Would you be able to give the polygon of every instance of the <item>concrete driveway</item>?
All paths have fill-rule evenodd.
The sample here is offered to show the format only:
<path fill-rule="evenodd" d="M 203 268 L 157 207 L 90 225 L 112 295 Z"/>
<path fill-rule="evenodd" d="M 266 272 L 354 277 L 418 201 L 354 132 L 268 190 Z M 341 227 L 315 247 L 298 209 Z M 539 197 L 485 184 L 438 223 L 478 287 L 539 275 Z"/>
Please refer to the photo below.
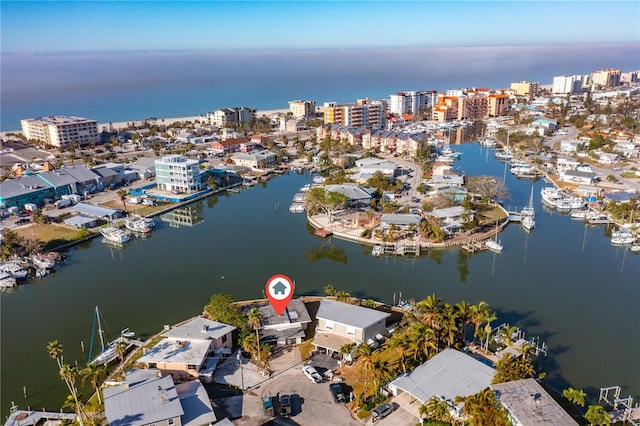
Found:
<path fill-rule="evenodd" d="M 336 425 L 361 425 L 362 423 L 352 415 L 345 405 L 334 402 L 327 381 L 320 383 L 312 383 L 302 372 L 302 366 L 307 365 L 312 365 L 320 370 L 325 370 L 332 365 L 311 361 L 311 363 L 302 363 L 277 375 L 250 390 L 257 395 L 259 400 L 264 396 L 269 395 L 274 398 L 275 408 L 279 410 L 279 405 L 275 402 L 280 395 L 287 394 L 292 395 L 292 416 L 288 419 L 283 419 L 278 416 L 273 420 L 273 424 L 280 425 L 290 425 L 294 424 L 307 425 L 325 424 Z M 243 422 L 235 422 L 239 424 L 246 424 Z M 243 410 L 244 414 L 249 411 Z"/>

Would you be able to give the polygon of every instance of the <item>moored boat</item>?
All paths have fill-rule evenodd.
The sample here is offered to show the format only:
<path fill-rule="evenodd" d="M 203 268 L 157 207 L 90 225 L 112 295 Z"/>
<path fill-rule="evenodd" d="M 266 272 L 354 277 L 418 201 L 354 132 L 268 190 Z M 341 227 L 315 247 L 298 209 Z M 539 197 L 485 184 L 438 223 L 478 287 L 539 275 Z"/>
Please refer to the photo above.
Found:
<path fill-rule="evenodd" d="M 15 260 L 11 260 L 4 263 L 0 266 L 0 271 L 6 272 L 11 276 L 16 279 L 26 279 L 28 275 L 28 271 L 25 269 L 23 267 L 19 262 Z"/>
<path fill-rule="evenodd" d="M 56 263 L 52 258 L 43 254 L 34 254 L 31 259 L 33 264 L 36 268 L 43 269 L 50 269 L 54 267 Z"/>
<path fill-rule="evenodd" d="M 118 228 L 112 227 L 106 227 L 99 230 L 103 236 L 107 241 L 119 244 L 129 241 L 130 235 L 125 231 Z"/>
<path fill-rule="evenodd" d="M 144 233 L 151 232 L 153 228 L 148 221 L 144 218 L 130 218 L 124 220 L 124 224 L 126 228 L 130 231 L 138 233 Z M 155 226 L 155 222 L 154 223 Z"/>
<path fill-rule="evenodd" d="M 305 211 L 305 207 L 303 203 L 295 203 L 295 202 L 289 207 L 289 211 L 293 213 L 301 213 Z"/>
<path fill-rule="evenodd" d="M 377 245 L 373 247 L 372 252 L 371 251 L 372 256 L 377 256 L 375 257 L 381 256 L 382 252 L 382 247 L 381 245 Z"/>
<path fill-rule="evenodd" d="M 9 287 L 14 287 L 17 285 L 16 280 L 15 278 L 11 276 L 8 272 L 0 271 L 0 287 L 8 288 Z"/>
<path fill-rule="evenodd" d="M 503 250 L 503 246 L 496 240 L 486 240 L 484 244 L 489 249 L 496 252 L 500 252 Z"/>

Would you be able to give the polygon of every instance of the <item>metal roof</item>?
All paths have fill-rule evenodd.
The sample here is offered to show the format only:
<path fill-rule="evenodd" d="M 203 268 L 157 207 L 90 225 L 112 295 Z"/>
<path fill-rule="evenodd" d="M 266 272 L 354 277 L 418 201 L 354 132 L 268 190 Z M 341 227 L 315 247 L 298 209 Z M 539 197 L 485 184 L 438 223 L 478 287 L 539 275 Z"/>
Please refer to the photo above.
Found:
<path fill-rule="evenodd" d="M 518 424 L 525 426 L 534 425 L 577 425 L 578 423 L 570 416 L 562 408 L 544 389 L 541 385 L 531 378 L 527 379 L 491 385 L 492 390 L 495 392 L 497 397 L 513 417 L 517 420 Z"/>
<path fill-rule="evenodd" d="M 348 200 L 364 200 L 371 199 L 372 195 L 364 189 L 356 185 L 348 185 L 328 185 L 324 188 L 328 192 L 336 192 L 342 194 L 346 196 Z"/>
<path fill-rule="evenodd" d="M 87 167 L 78 166 L 76 167 L 72 167 L 61 169 L 66 173 L 72 177 L 78 182 L 83 182 L 99 180 L 100 176 Z"/>
<path fill-rule="evenodd" d="M 418 226 L 421 220 L 421 216 L 416 214 L 383 214 L 381 217 L 381 223 L 385 224 L 406 225 L 414 224 Z"/>
<path fill-rule="evenodd" d="M 192 381 L 179 384 L 175 386 L 179 398 L 184 412 L 181 421 L 181 426 L 198 426 L 211 424 L 216 422 L 217 420 L 206 391 L 199 381 Z"/>
<path fill-rule="evenodd" d="M 349 304 L 329 299 L 323 299 L 316 315 L 316 318 L 332 321 L 343 325 L 352 326 L 356 328 L 365 329 L 374 324 L 386 319 L 390 314 L 373 309 L 363 307 Z"/>
<path fill-rule="evenodd" d="M 390 386 L 399 389 L 412 395 L 423 403 L 436 396 L 444 400 L 453 402 L 456 396 L 463 397 L 477 393 L 489 387 L 495 372 L 492 368 L 466 354 L 454 349 L 445 349 L 418 367 L 414 371 L 402 375 L 391 382 Z"/>
<path fill-rule="evenodd" d="M 163 336 L 178 339 L 203 340 L 218 339 L 236 329 L 237 327 L 200 317 L 196 317 L 174 327 L 162 334 Z"/>
<path fill-rule="evenodd" d="M 63 169 L 59 169 L 59 170 L 44 172 L 37 175 L 39 178 L 55 187 L 61 187 L 72 184 L 77 183 L 77 180 Z"/>
<path fill-rule="evenodd" d="M 33 175 L 29 175 L 27 176 L 23 176 L 17 179 L 8 179 L 0 183 L 0 199 L 6 200 L 7 199 L 18 196 L 40 191 L 53 187 L 51 185 Z"/>
<path fill-rule="evenodd" d="M 184 414 L 182 407 L 171 376 L 165 376 L 145 381 L 136 385 L 123 385 L 115 387 L 108 387 L 103 389 L 105 409 L 105 413 L 108 423 L 112 426 L 142 426 L 181 416 Z"/>
<path fill-rule="evenodd" d="M 258 308 L 262 317 L 261 324 L 261 328 L 269 329 L 270 328 L 286 328 L 286 326 L 296 324 L 298 325 L 311 322 L 310 316 L 301 298 L 291 299 L 283 315 L 277 315 L 270 303 Z"/>
<path fill-rule="evenodd" d="M 83 225 L 94 224 L 96 223 L 96 219 L 80 215 L 76 215 L 64 220 L 64 224 L 71 226 L 76 226 L 80 227 Z"/>
<path fill-rule="evenodd" d="M 93 217 L 106 218 L 110 218 L 117 214 L 121 210 L 98 206 L 86 203 L 78 203 L 72 208 L 77 212 L 89 216 Z"/>
<path fill-rule="evenodd" d="M 138 362 L 149 364 L 150 363 L 164 363 L 188 365 L 200 365 L 205 358 L 210 348 L 210 344 L 208 340 L 203 341 L 197 340 L 179 340 L 171 338 L 167 338 L 162 340 L 151 349 L 147 351 L 145 355 L 139 358 Z"/>

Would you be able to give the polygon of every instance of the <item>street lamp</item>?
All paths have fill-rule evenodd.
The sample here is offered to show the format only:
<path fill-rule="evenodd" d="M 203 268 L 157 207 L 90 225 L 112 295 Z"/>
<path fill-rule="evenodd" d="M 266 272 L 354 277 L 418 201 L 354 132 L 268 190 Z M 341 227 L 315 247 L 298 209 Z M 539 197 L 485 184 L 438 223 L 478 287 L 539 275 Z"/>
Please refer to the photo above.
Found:
<path fill-rule="evenodd" d="M 241 376 L 241 389 L 244 393 L 244 386 L 243 369 L 243 365 L 242 361 L 241 350 L 238 350 L 237 357 L 238 365 L 240 366 Z"/>

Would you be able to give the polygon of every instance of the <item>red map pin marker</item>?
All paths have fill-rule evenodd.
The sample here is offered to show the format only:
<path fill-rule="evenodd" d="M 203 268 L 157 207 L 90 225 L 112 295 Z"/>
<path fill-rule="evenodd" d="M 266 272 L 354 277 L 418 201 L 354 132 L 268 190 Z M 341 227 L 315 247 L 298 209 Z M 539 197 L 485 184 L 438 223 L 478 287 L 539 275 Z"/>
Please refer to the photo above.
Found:
<path fill-rule="evenodd" d="M 294 293 L 294 285 L 292 280 L 288 277 L 284 275 L 279 274 L 271 277 L 266 284 L 266 294 L 274 310 L 278 315 L 282 315 L 289 303 Z"/>

